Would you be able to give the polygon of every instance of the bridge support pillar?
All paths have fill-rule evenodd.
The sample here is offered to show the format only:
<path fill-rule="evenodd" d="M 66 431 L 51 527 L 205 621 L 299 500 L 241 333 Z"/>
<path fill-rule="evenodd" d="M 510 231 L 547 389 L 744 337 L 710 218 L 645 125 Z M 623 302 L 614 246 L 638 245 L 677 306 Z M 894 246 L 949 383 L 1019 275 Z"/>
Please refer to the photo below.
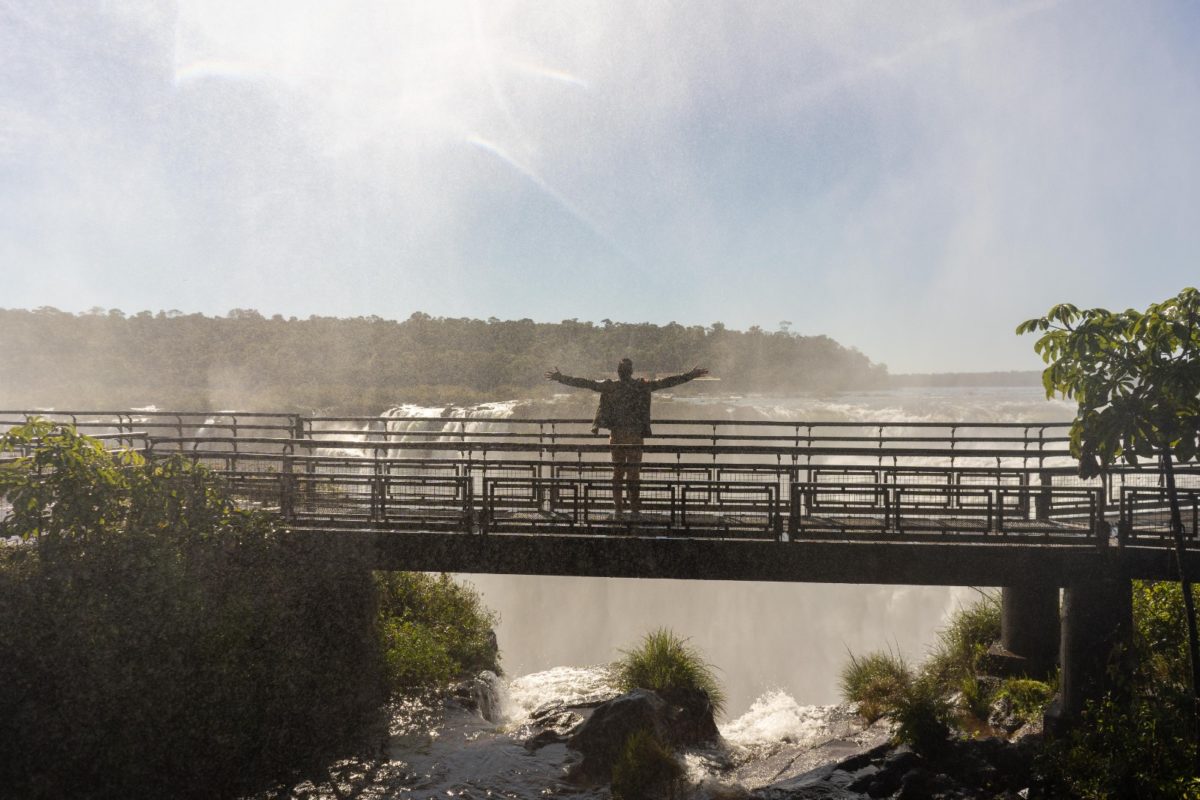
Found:
<path fill-rule="evenodd" d="M 1030 582 L 1025 584 L 1003 587 L 1001 599 L 1001 646 L 1008 671 L 1040 679 L 1050 675 L 1058 661 L 1060 646 L 1060 625 L 1059 588 L 1054 585 Z"/>
<path fill-rule="evenodd" d="M 1109 566 L 1104 573 L 1089 581 L 1066 586 L 1063 596 L 1061 630 L 1061 687 L 1057 707 L 1048 714 L 1048 723 L 1069 723 L 1078 719 L 1087 700 L 1102 697 L 1106 691 L 1119 688 L 1114 678 L 1128 671 L 1129 647 L 1132 640 L 1132 588 L 1130 579 L 1117 568 Z"/>

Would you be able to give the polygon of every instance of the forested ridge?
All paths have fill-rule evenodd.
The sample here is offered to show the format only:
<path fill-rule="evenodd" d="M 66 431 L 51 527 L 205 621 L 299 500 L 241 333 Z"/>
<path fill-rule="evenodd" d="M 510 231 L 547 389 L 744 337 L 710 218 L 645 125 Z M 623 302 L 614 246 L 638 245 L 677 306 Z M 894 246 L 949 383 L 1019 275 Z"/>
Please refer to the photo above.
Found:
<path fill-rule="evenodd" d="M 418 312 L 403 322 L 372 317 L 266 317 L 253 310 L 235 309 L 222 318 L 174 311 L 127 315 L 116 309 L 75 314 L 47 307 L 32 310 L 0 308 L 0 404 L 6 407 L 43 406 L 89 408 L 156 404 L 162 407 L 310 410 L 374 413 L 399 403 L 466 403 L 550 392 L 542 373 L 555 366 L 570 374 L 596 378 L 611 375 L 619 358 L 632 357 L 638 375 L 670 375 L 701 364 L 722 380 L 719 391 L 825 391 L 882 385 L 887 368 L 825 336 L 803 336 L 788 331 L 732 330 L 717 322 L 708 327 L 641 323 L 520 320 L 437 318 Z"/>

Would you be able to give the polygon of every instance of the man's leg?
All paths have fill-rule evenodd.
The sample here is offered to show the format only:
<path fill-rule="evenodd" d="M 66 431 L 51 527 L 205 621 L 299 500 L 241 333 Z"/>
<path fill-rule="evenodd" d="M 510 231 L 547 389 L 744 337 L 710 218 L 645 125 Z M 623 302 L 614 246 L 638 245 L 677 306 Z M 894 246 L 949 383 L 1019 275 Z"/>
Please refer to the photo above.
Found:
<path fill-rule="evenodd" d="M 642 458 L 641 446 L 644 440 L 640 436 L 630 443 L 638 446 L 628 449 L 627 471 L 631 512 L 635 517 L 640 511 L 640 470 Z"/>
<path fill-rule="evenodd" d="M 628 445 L 641 443 L 641 437 L 620 431 L 614 431 L 610 437 L 610 444 L 612 448 L 613 470 L 613 496 L 617 514 L 621 516 L 624 512 L 624 485 L 627 478 L 637 467 L 640 462 L 640 450 Z M 635 487 L 631 485 L 630 490 L 630 497 L 634 504 L 633 510 L 637 511 Z"/>
<path fill-rule="evenodd" d="M 612 491 L 616 514 L 620 516 L 624 514 L 623 484 L 625 476 L 625 467 L 623 462 L 617 460 L 617 456 L 614 454 Z"/>
<path fill-rule="evenodd" d="M 640 470 L 640 466 L 636 465 L 632 465 L 627 470 L 631 514 L 636 515 L 639 513 L 640 505 L 640 485 L 639 480 Z"/>

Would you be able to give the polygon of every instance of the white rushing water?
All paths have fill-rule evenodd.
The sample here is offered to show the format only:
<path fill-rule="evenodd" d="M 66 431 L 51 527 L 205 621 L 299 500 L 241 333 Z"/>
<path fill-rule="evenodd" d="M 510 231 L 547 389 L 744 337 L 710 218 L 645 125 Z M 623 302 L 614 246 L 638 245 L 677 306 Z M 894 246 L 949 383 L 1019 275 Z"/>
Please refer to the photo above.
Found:
<path fill-rule="evenodd" d="M 583 793 L 560 782 L 566 750 L 560 743 L 529 752 L 521 745 L 531 714 L 555 704 L 571 704 L 614 693 L 606 666 L 650 630 L 665 626 L 688 638 L 716 668 L 728 696 L 726 717 L 718 722 L 727 747 L 723 774 L 716 776 L 705 753 L 688 755 L 689 777 L 705 786 L 692 794 L 694 798 L 722 796 L 722 787 L 754 785 L 754 762 L 765 764 L 781 748 L 818 743 L 845 729 L 847 710 L 838 706 L 837 677 L 849 654 L 888 649 L 919 662 L 953 610 L 977 598 L 973 587 L 917 587 L 468 575 L 457 577 L 474 585 L 500 617 L 497 633 L 507 678 L 497 684 L 502 718 L 490 723 L 474 713 L 451 709 L 435 732 L 420 731 L 394 738 L 389 752 L 397 778 L 382 795 L 398 797 L 541 797 L 565 794 L 583 798 L 606 797 L 608 792 Z M 702 416 L 733 419 L 764 418 L 812 421 L 1002 421 L 1045 422 L 1069 420 L 1072 410 L 1064 403 L 1048 402 L 1037 388 L 957 388 L 884 391 L 819 398 L 703 397 L 674 402 L 704 406 Z M 497 403 L 474 409 L 427 409 L 404 405 L 384 415 L 388 431 L 431 430 L 428 424 L 386 421 L 396 417 L 421 417 L 443 425 L 447 441 L 461 431 L 461 416 L 508 417 L 520 403 Z"/>

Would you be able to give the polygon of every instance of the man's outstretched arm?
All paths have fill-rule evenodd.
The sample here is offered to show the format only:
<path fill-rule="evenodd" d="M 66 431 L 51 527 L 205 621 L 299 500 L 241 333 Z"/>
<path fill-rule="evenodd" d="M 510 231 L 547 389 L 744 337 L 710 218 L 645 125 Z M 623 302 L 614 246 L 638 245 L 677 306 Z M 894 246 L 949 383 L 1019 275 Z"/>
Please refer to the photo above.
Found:
<path fill-rule="evenodd" d="M 597 392 L 602 391 L 602 386 L 600 382 L 588 379 L 569 376 L 561 373 L 556 366 L 554 370 L 545 372 L 545 379 L 552 380 L 572 387 L 589 389 Z"/>
<path fill-rule="evenodd" d="M 652 381 L 646 383 L 651 391 L 673 387 L 708 374 L 708 370 L 704 368 L 696 367 L 689 372 L 677 375 L 670 376 Z"/>

